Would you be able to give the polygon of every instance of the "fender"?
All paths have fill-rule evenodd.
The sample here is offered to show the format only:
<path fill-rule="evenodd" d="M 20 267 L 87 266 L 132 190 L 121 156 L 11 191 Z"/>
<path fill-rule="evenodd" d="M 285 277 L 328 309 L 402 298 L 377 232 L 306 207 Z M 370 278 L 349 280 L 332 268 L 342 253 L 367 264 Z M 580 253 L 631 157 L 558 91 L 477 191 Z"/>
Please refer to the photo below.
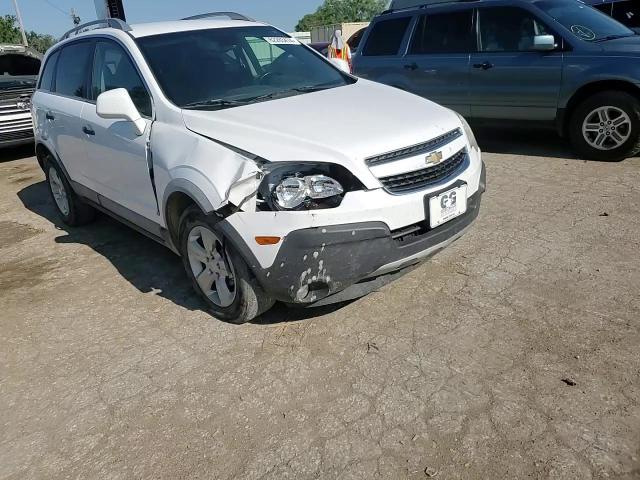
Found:
<path fill-rule="evenodd" d="M 215 211 L 214 207 L 207 196 L 200 187 L 199 187 L 192 181 L 185 178 L 176 178 L 171 180 L 165 189 L 162 204 L 162 216 L 164 217 L 168 200 L 172 194 L 178 192 L 183 193 L 192 198 L 203 212 L 208 215 Z M 216 195 L 219 199 L 219 196 L 216 191 Z"/>

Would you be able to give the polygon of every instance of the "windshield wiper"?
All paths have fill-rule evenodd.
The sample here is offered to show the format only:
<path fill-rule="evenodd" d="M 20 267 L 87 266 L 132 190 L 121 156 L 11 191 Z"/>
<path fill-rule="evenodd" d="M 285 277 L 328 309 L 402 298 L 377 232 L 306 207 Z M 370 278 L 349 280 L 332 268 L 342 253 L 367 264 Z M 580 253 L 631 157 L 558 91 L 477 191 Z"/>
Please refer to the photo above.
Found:
<path fill-rule="evenodd" d="M 326 90 L 335 86 L 328 86 L 307 86 L 297 87 L 289 89 L 272 92 L 266 94 L 251 98 L 242 100 L 243 102 L 250 103 L 255 103 L 280 97 L 292 96 L 291 95 L 292 92 L 305 93 L 311 93 L 317 91 Z"/>
<path fill-rule="evenodd" d="M 314 86 L 306 86 L 298 87 L 291 89 L 294 91 L 305 93 L 310 93 L 329 89 L 334 88 L 334 85 L 327 86 L 327 85 L 321 86 L 323 85 L 318 85 Z"/>
<path fill-rule="evenodd" d="M 249 102 L 242 100 L 213 99 L 211 100 L 201 101 L 188 103 L 182 106 L 182 108 L 189 109 L 198 109 L 221 108 L 225 108 L 237 106 L 245 105 Z"/>
<path fill-rule="evenodd" d="M 610 35 L 603 37 L 597 38 L 599 39 L 594 40 L 594 43 L 596 43 L 623 38 L 627 38 L 632 36 L 636 36 L 633 34 L 629 35 Z"/>

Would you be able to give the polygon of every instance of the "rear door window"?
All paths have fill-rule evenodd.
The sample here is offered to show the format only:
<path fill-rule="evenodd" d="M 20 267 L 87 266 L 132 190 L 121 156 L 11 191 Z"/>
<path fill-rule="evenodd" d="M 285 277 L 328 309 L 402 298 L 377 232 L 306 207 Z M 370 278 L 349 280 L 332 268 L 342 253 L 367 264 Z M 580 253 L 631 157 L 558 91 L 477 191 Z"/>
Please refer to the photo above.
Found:
<path fill-rule="evenodd" d="M 411 19 L 411 17 L 401 17 L 388 20 L 379 21 L 374 26 L 369 36 L 363 51 L 363 55 L 368 56 L 388 56 L 398 54 L 400 48 Z"/>
<path fill-rule="evenodd" d="M 56 68 L 57 61 L 61 51 L 57 51 L 50 55 L 44 67 L 40 80 L 39 89 L 47 91 L 52 91 L 54 86 L 53 84 Z"/>
<path fill-rule="evenodd" d="M 81 98 L 85 99 L 89 98 L 87 85 L 89 76 L 88 74 L 93 53 L 93 42 L 76 43 L 63 47 L 58 60 L 57 64 L 55 80 L 55 89 L 56 93 L 68 96 Z"/>
<path fill-rule="evenodd" d="M 473 33 L 472 10 L 425 15 L 419 18 L 415 34 L 410 47 L 410 54 L 417 55 L 435 53 L 464 53 L 476 50 L 475 39 Z"/>

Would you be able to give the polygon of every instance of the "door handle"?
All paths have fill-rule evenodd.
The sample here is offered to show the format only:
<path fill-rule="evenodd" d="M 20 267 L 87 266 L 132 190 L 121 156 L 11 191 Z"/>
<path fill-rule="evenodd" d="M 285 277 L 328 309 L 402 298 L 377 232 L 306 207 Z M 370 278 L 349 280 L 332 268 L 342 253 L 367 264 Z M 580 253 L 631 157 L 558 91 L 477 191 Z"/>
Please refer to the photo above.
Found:
<path fill-rule="evenodd" d="M 473 66 L 474 68 L 486 70 L 493 68 L 494 65 L 491 63 L 487 61 L 484 61 L 486 62 L 475 64 Z"/>
<path fill-rule="evenodd" d="M 47 113 L 46 111 L 45 117 L 46 119 L 51 121 L 55 120 L 55 116 L 49 111 Z"/>
<path fill-rule="evenodd" d="M 404 65 L 404 67 L 407 71 L 408 70 L 414 71 L 418 69 L 419 67 L 414 61 L 413 63 Z"/>
<path fill-rule="evenodd" d="M 87 126 L 84 126 L 82 129 L 83 132 L 87 135 L 91 135 L 91 136 L 95 135 L 95 131 L 91 128 Z"/>

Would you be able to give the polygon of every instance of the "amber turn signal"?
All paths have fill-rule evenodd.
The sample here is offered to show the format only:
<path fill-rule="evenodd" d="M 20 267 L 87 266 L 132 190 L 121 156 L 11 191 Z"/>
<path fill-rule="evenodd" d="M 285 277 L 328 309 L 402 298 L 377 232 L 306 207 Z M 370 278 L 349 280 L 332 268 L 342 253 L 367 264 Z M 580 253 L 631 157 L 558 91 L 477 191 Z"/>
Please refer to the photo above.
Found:
<path fill-rule="evenodd" d="M 280 237 L 268 236 L 258 236 L 254 238 L 258 244 L 263 246 L 268 245 L 275 245 L 279 243 L 281 239 Z"/>

